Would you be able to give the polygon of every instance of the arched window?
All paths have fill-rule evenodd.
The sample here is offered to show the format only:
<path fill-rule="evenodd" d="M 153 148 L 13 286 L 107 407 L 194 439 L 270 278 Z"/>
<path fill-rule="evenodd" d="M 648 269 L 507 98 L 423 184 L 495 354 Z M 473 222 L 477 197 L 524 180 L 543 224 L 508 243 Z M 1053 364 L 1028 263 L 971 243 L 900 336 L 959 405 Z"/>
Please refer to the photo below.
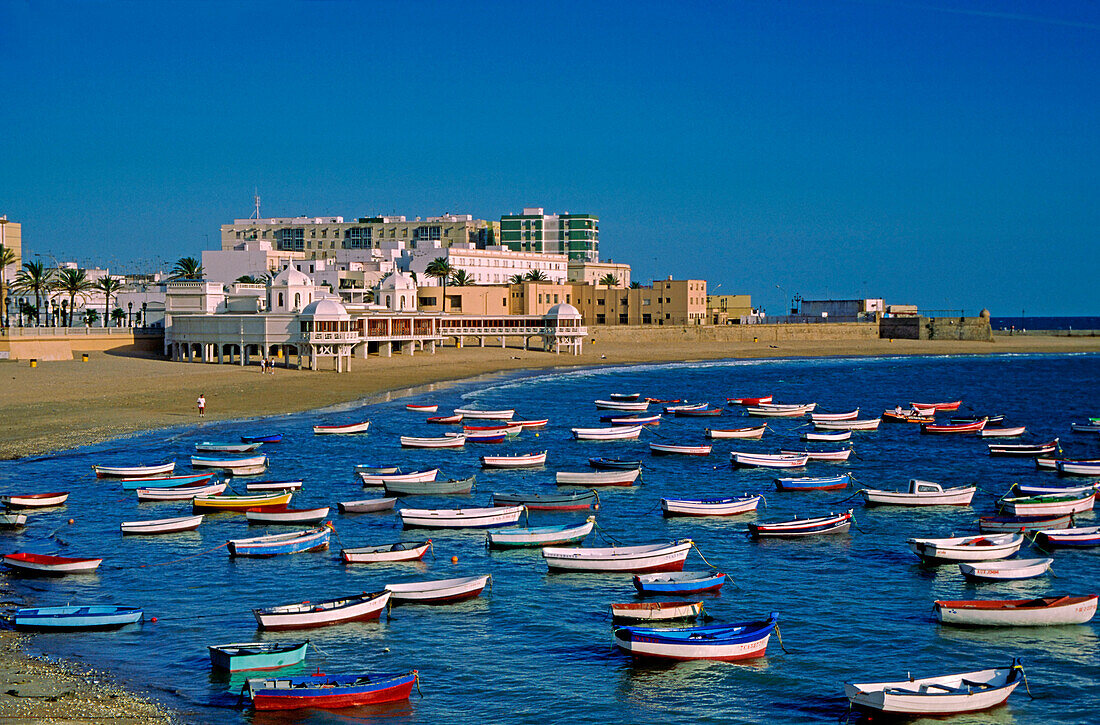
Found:
<path fill-rule="evenodd" d="M 284 297 L 283 293 L 280 292 L 278 295 L 278 307 L 282 308 L 284 305 Z"/>
<path fill-rule="evenodd" d="M 294 309 L 297 310 L 300 308 L 300 300 L 301 296 L 300 293 L 295 293 L 294 300 Z"/>

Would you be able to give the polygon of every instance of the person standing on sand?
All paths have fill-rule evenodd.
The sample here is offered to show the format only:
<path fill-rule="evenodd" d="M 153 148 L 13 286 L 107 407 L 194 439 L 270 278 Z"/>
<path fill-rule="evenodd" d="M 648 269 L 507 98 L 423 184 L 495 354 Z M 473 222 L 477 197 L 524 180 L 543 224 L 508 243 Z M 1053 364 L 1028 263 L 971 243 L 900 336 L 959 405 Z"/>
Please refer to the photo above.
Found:
<path fill-rule="evenodd" d="M 198 413 L 200 417 L 205 417 L 205 411 L 206 401 L 204 396 L 201 392 L 196 402 L 197 403 Z"/>

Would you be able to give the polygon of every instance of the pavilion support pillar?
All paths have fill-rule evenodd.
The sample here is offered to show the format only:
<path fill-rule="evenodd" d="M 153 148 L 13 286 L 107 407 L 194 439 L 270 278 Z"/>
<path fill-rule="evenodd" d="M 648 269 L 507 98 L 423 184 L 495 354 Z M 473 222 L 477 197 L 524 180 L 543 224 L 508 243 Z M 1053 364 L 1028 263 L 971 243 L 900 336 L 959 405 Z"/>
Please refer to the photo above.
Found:
<path fill-rule="evenodd" d="M 428 349 L 430 354 L 436 354 L 436 344 L 435 340 L 428 341 Z"/>
<path fill-rule="evenodd" d="M 389 341 L 379 343 L 379 356 L 388 358 L 392 356 L 393 342 Z"/>
<path fill-rule="evenodd" d="M 483 348 L 485 345 L 485 337 L 480 335 L 479 340 L 479 346 Z"/>

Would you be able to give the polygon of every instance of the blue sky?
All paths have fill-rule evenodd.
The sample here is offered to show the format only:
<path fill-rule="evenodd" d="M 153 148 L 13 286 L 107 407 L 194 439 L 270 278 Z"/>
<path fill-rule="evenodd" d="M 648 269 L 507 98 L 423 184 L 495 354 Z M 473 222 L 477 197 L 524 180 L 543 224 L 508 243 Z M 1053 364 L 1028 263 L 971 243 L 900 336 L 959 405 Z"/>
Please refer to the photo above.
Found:
<path fill-rule="evenodd" d="M 721 293 L 748 293 L 775 314 L 785 298 L 877 296 L 934 309 L 991 309 L 994 314 L 1100 314 L 1095 295 L 1100 218 L 1100 7 L 1095 3 L 810 0 L 663 3 L 107 2 L 56 3 L 0 0 L 0 212 L 22 223 L 26 249 L 127 271 L 217 247 L 219 225 L 250 214 L 253 187 L 259 187 L 265 216 L 469 213 L 490 220 L 527 206 L 600 215 L 602 256 L 634 264 L 636 279 L 701 277 Z"/>

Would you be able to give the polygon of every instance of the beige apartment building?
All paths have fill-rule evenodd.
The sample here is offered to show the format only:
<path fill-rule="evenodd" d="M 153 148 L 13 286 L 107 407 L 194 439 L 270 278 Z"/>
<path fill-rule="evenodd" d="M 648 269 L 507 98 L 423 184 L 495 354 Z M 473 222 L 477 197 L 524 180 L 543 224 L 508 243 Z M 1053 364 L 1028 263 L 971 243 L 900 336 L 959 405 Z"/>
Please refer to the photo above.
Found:
<path fill-rule="evenodd" d="M 4 268 L 3 273 L 3 283 L 5 288 L 10 285 L 22 264 L 21 224 L 8 220 L 7 216 L 3 214 L 0 218 L 0 245 L 14 253 L 15 257 L 14 263 Z M 7 289 L 0 289 L 0 293 L 6 300 L 7 294 Z M 5 300 L 0 300 L 1 306 Z"/>
<path fill-rule="evenodd" d="M 573 285 L 574 294 L 572 303 L 581 313 L 586 325 L 698 325 L 707 324 L 706 280 L 655 280 L 651 287 L 625 288 L 584 285 Z"/>
<path fill-rule="evenodd" d="M 615 277 L 617 281 L 616 286 L 629 287 L 631 283 L 631 267 L 627 264 L 614 263 L 610 260 L 603 262 L 593 262 L 582 260 L 576 260 L 570 259 L 568 266 L 568 281 L 577 283 L 594 285 L 599 284 L 609 275 Z"/>
<path fill-rule="evenodd" d="M 707 295 L 707 316 L 711 324 L 721 325 L 739 323 L 741 318 L 751 316 L 753 312 L 751 300 L 751 295 Z"/>

